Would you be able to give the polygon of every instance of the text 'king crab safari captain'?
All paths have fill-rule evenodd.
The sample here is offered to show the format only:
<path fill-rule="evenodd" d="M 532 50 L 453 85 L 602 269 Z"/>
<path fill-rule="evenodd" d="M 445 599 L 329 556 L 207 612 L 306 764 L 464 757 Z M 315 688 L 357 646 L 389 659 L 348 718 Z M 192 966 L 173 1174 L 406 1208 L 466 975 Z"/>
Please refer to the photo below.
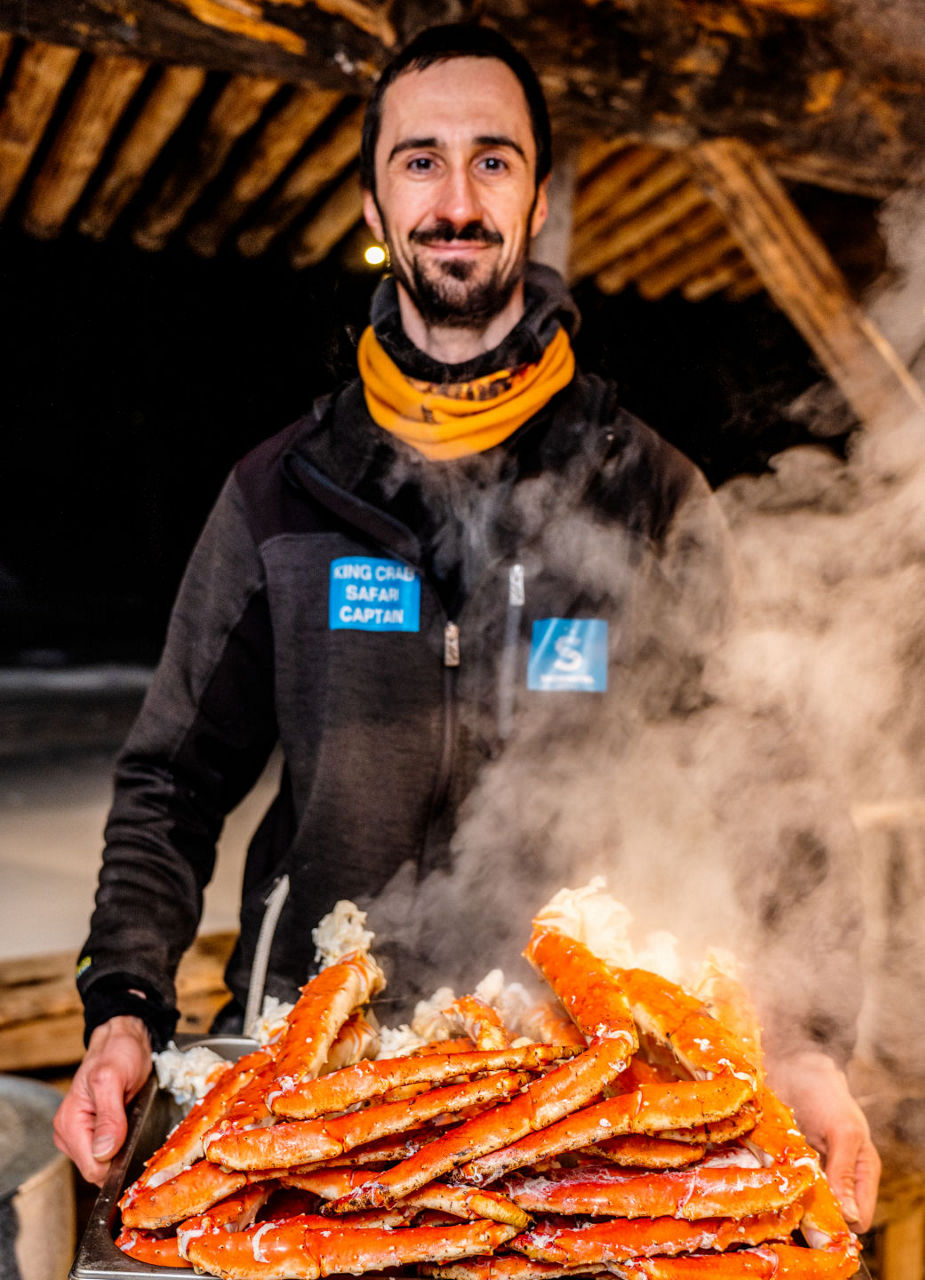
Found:
<path fill-rule="evenodd" d="M 368 108 L 362 156 L 366 220 L 389 249 L 393 274 L 378 289 L 358 351 L 359 378 L 319 401 L 306 418 L 262 444 L 233 470 L 190 561 L 152 688 L 119 761 L 95 912 L 79 968 L 89 1050 L 55 1122 L 58 1141 L 89 1179 L 100 1180 L 126 1133 L 124 1109 L 176 1024 L 174 970 L 195 933 L 223 819 L 252 786 L 278 743 L 284 764 L 280 791 L 252 843 L 243 883 L 240 937 L 226 973 L 233 998 L 220 1025 L 240 1029 L 268 896 L 279 914 L 267 957 L 266 991 L 291 999 L 313 968 L 312 926 L 342 898 L 361 902 L 392 949 L 389 991 L 409 972 L 431 991 L 451 963 L 485 970 L 490 939 L 508 964 L 533 910 L 566 878 L 566 859 L 581 857 L 581 838 L 531 839 L 528 813 L 510 805 L 483 836 L 481 872 L 441 905 L 437 888 L 455 883 L 461 823 L 480 813 L 479 790 L 505 760 L 524 762 L 614 739 L 613 725 L 632 724 L 630 698 L 664 716 L 683 704 L 724 611 L 726 535 L 703 478 L 688 461 L 619 406 L 613 384 L 577 371 L 570 341 L 577 315 L 559 276 L 528 262 L 529 244 L 546 220 L 550 143 L 546 106 L 535 73 L 505 40 L 486 28 L 463 26 L 426 30 L 387 68 Z M 864 1119 L 835 1063 L 805 1036 L 770 1071 L 825 1160 L 833 1188 L 853 1223 L 870 1223 L 880 1167 Z M 397 923 L 375 917 L 399 881 L 416 906 Z M 832 961 L 850 970 L 854 937 L 834 920 Z M 547 806 L 555 801 L 555 777 L 536 772 L 536 796 Z M 429 925 L 428 946 L 415 946 L 417 919 Z M 816 919 L 835 915 L 820 891 Z"/>

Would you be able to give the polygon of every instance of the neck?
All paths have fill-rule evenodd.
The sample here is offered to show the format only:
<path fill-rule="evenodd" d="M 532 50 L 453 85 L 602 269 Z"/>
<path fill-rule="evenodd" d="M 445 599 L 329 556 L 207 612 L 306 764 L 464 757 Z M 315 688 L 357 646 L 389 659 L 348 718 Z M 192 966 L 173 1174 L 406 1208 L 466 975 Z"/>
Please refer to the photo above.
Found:
<path fill-rule="evenodd" d="M 524 312 L 524 294 L 522 281 L 517 284 L 507 305 L 483 327 L 465 328 L 428 324 L 417 309 L 402 284 L 397 281 L 397 288 L 401 321 L 406 335 L 413 344 L 434 360 L 447 365 L 460 364 L 494 349 L 517 324 Z"/>

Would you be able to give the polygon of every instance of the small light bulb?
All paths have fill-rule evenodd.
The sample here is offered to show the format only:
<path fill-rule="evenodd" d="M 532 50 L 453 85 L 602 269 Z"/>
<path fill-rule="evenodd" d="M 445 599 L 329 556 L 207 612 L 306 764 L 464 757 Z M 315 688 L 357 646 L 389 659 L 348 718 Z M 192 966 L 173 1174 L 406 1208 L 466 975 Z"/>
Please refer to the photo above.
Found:
<path fill-rule="evenodd" d="M 381 245 L 373 244 L 365 250 L 364 257 L 367 264 L 373 267 L 381 266 L 385 262 L 386 256 L 385 250 Z"/>

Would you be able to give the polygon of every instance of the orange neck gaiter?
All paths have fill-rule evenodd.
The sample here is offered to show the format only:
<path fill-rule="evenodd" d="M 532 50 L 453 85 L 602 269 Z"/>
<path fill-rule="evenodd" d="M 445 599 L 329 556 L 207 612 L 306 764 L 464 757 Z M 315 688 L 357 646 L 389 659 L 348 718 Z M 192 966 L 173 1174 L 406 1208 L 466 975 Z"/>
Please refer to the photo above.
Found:
<path fill-rule="evenodd" d="M 567 333 L 560 328 L 537 363 L 497 372 L 464 383 L 434 384 L 415 380 L 404 375 L 378 341 L 371 327 L 366 327 L 358 346 L 358 362 L 368 409 L 375 422 L 432 460 L 443 461 L 483 452 L 504 441 L 572 379 L 575 361 Z"/>

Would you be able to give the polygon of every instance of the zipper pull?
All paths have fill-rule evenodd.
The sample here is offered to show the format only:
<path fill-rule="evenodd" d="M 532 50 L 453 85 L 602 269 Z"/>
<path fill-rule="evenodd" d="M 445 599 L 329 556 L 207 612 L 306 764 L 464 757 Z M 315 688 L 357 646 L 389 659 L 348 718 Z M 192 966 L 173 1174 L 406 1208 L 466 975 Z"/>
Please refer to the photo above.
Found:
<path fill-rule="evenodd" d="M 444 666 L 449 667 L 458 667 L 460 663 L 459 628 L 455 622 L 449 621 L 445 624 L 444 635 Z"/>
<path fill-rule="evenodd" d="M 509 606 L 513 608 L 522 608 L 525 603 L 525 585 L 523 564 L 515 563 L 509 568 Z"/>

